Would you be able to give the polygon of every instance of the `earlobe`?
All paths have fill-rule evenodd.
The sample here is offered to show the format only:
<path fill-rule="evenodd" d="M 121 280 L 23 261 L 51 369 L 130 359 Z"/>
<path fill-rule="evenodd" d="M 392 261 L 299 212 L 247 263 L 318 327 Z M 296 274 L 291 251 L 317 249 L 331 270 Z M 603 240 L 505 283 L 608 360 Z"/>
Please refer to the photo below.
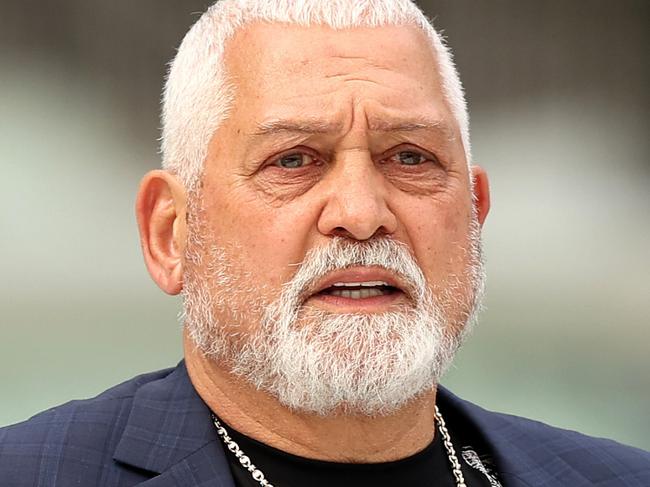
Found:
<path fill-rule="evenodd" d="M 482 227 L 486 219 L 490 208 L 490 194 L 488 177 L 486 172 L 481 166 L 472 166 L 471 170 L 474 200 L 474 205 L 479 223 Z"/>
<path fill-rule="evenodd" d="M 140 236 L 141 245 L 146 266 L 152 278 L 161 289 L 172 296 L 182 291 L 183 259 L 186 242 L 186 194 L 183 186 L 175 176 L 166 171 L 156 170 L 148 173 L 141 182 L 136 203 L 136 213 Z"/>

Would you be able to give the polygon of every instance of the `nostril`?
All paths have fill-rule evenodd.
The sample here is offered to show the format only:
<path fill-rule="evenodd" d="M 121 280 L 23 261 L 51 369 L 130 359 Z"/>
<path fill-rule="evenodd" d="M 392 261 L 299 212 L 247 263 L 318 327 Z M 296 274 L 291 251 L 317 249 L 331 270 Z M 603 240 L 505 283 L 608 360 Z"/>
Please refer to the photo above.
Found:
<path fill-rule="evenodd" d="M 357 240 L 357 238 L 353 235 L 354 234 L 345 228 L 346 227 L 341 226 L 337 226 L 331 231 L 330 235 L 337 237 L 341 237 L 341 238 L 353 240 Z"/>
<path fill-rule="evenodd" d="M 331 236 L 341 237 L 347 239 L 357 241 L 361 241 L 368 240 L 374 238 L 390 235 L 390 232 L 386 228 L 382 226 L 371 233 L 370 230 L 364 231 L 356 228 L 356 231 L 352 231 L 342 226 L 336 226 L 330 233 Z"/>

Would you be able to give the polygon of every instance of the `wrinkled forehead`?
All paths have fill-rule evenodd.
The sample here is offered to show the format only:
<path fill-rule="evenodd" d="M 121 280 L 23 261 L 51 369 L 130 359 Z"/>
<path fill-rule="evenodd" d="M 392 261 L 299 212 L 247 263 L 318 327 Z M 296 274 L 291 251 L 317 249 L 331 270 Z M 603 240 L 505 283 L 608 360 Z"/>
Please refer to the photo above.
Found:
<path fill-rule="evenodd" d="M 450 125 L 454 124 L 443 96 L 436 57 L 430 40 L 420 28 L 413 26 L 358 27 L 339 30 L 326 26 L 303 26 L 273 23 L 254 23 L 243 28 L 232 38 L 226 47 L 225 58 L 228 77 L 233 86 L 235 98 L 234 111 L 240 116 L 242 111 L 249 119 L 300 115 L 302 111 L 327 117 L 340 115 L 347 110 L 349 104 L 367 103 L 376 117 L 400 113 L 412 119 L 419 117 L 449 119 Z"/>

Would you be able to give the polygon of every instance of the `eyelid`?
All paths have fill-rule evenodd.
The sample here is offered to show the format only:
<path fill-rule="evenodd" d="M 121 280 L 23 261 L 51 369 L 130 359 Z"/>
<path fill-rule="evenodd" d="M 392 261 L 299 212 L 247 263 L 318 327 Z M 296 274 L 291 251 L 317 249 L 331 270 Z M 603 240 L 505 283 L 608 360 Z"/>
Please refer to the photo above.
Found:
<path fill-rule="evenodd" d="M 313 150 L 307 147 L 303 146 L 299 146 L 283 151 L 272 156 L 267 159 L 268 163 L 264 166 L 271 166 L 282 167 L 278 164 L 280 159 L 290 156 L 295 155 L 307 155 L 313 159 L 312 163 L 307 165 L 317 164 L 322 162 L 322 158 Z"/>
<path fill-rule="evenodd" d="M 440 158 L 431 152 L 420 147 L 416 146 L 412 144 L 402 144 L 385 151 L 378 161 L 384 162 L 394 157 L 401 152 L 411 152 L 420 154 L 429 160 L 436 164 L 442 165 Z"/>

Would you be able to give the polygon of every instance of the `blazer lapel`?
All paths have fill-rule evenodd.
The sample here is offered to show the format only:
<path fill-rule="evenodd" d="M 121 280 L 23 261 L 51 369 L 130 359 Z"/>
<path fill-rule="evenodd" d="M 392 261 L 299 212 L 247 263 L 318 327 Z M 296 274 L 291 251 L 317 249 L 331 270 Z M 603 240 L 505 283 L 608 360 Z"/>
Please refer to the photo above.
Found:
<path fill-rule="evenodd" d="M 438 387 L 438 397 L 442 411 L 448 407 L 456 409 L 481 432 L 487 442 L 492 448 L 496 465 L 505 485 L 509 487 L 547 487 L 559 485 L 581 486 L 591 485 L 587 479 L 564 460 L 561 453 L 571 448 L 570 441 L 557 433 L 548 434 L 549 427 L 541 423 L 513 416 L 490 412 L 455 396 L 443 387 Z"/>
<path fill-rule="evenodd" d="M 140 487 L 234 487 L 234 483 L 224 456 L 223 448 L 220 441 L 212 441 L 187 457 L 176 463 L 159 475 L 138 485 Z"/>
<path fill-rule="evenodd" d="M 206 485 L 225 487 L 235 487 L 223 448 L 212 423 L 209 409 L 195 391 L 190 381 L 184 362 L 181 362 L 173 372 L 161 380 L 145 384 L 135 394 L 127 423 L 114 454 L 114 460 L 158 475 L 140 485 L 149 487 L 178 486 L 196 487 Z"/>
<path fill-rule="evenodd" d="M 489 412 L 473 404 L 459 398 L 443 387 L 439 385 L 437 395 L 437 401 L 442 412 L 451 409 L 460 414 L 463 419 L 472 423 L 473 427 L 482 434 L 487 444 L 491 447 L 498 473 L 504 484 L 509 487 L 534 487 L 526 478 L 526 475 L 520 476 L 521 472 L 519 466 L 512 455 L 515 446 L 505 439 L 502 428 L 508 428 L 501 424 L 497 426 L 494 422 L 496 418 L 501 423 L 501 416 Z"/>

